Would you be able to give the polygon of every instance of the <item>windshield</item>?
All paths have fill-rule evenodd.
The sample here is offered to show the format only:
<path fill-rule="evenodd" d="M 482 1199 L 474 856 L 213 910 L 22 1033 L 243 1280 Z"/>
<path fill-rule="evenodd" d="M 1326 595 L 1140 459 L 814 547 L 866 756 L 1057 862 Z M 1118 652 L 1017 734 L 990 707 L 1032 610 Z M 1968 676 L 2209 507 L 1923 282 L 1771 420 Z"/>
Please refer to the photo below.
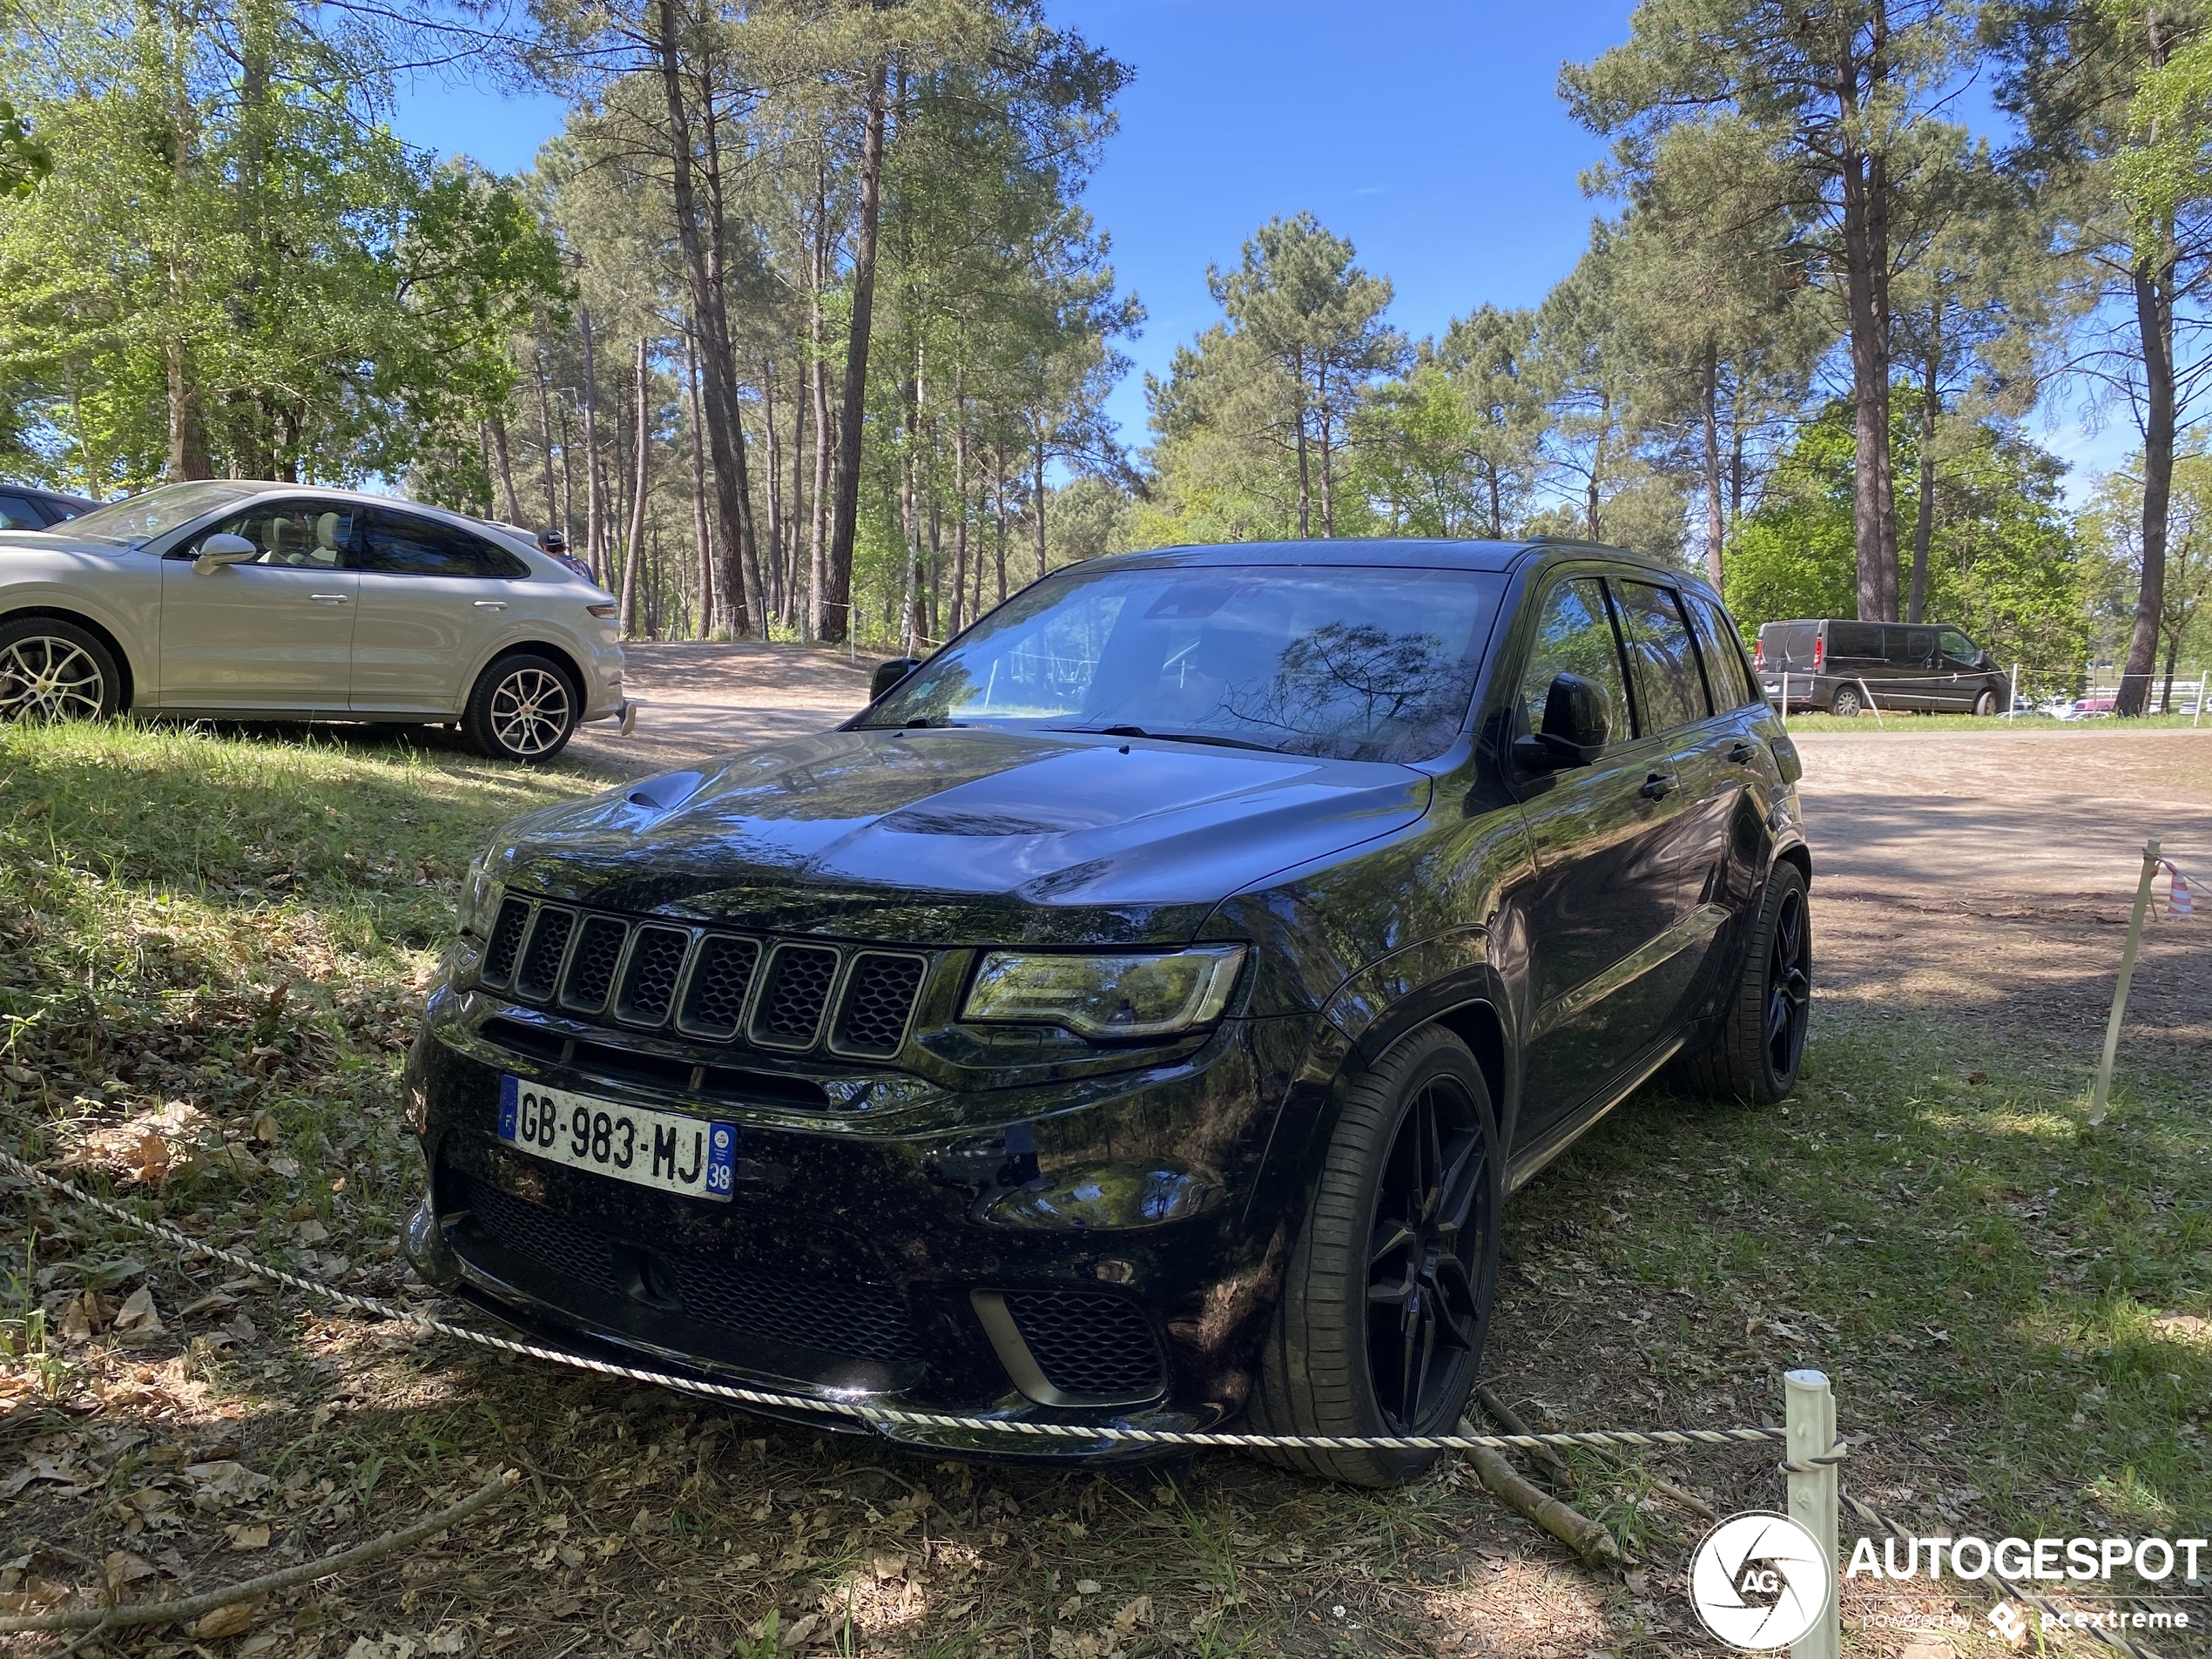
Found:
<path fill-rule="evenodd" d="M 202 481 L 172 484 L 94 509 L 68 522 L 63 534 L 136 548 L 159 535 L 259 491 L 266 486 L 225 481 Z"/>
<path fill-rule="evenodd" d="M 1406 761 L 1440 754 L 1457 734 L 1470 701 L 1501 578 L 1463 571 L 1374 568 L 1248 566 L 1073 570 L 1034 584 L 910 677 L 860 723 L 867 727 L 980 723 L 1170 738 L 1337 759 Z"/>

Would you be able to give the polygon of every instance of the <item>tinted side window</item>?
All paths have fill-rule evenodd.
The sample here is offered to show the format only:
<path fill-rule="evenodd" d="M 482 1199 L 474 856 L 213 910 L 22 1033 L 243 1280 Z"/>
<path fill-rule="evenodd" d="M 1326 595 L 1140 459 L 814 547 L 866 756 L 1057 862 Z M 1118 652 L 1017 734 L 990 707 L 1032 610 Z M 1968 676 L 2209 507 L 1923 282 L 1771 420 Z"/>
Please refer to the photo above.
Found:
<path fill-rule="evenodd" d="M 1529 659 L 1521 680 L 1517 725 L 1520 732 L 1534 732 L 1541 725 L 1550 685 L 1560 673 L 1574 673 L 1601 688 L 1606 698 L 1609 731 L 1616 742 L 1630 733 L 1623 664 L 1602 582 L 1596 577 L 1575 577 L 1555 584 L 1543 597 Z"/>
<path fill-rule="evenodd" d="M 1753 678 L 1741 646 L 1738 634 L 1723 610 L 1701 595 L 1685 595 L 1706 664 L 1709 688 L 1718 708 L 1745 706 L 1764 701 L 1763 694 Z"/>
<path fill-rule="evenodd" d="M 1980 654 L 1979 649 L 1962 634 L 1953 630 L 1946 629 L 1940 631 L 1939 638 L 1940 649 L 1945 655 L 1959 663 L 1973 664 L 1978 660 Z"/>
<path fill-rule="evenodd" d="M 1885 659 L 1893 666 L 1911 670 L 1933 666 L 1935 638 L 1934 630 L 1907 625 L 1891 625 L 1883 630 Z"/>
<path fill-rule="evenodd" d="M 528 567 L 514 555 L 460 529 L 428 520 L 380 512 L 370 516 L 354 565 L 365 573 L 405 574 L 455 577 L 516 578 L 528 576 Z"/>
<path fill-rule="evenodd" d="M 1710 713 L 1696 653 L 1676 595 L 1671 590 L 1638 581 L 1615 582 L 1633 675 L 1640 736 L 1652 736 L 1704 720 Z"/>
<path fill-rule="evenodd" d="M 1826 657 L 1831 662 L 1839 658 L 1878 660 L 1884 656 L 1883 631 L 1879 625 L 1832 621 L 1828 626 Z"/>
<path fill-rule="evenodd" d="M 227 518 L 172 551 L 170 557 L 194 557 L 208 537 L 218 533 L 240 536 L 260 550 L 254 563 L 332 569 L 340 565 L 352 535 L 353 513 L 325 502 L 292 502 L 262 505 Z"/>
<path fill-rule="evenodd" d="M 44 529 L 46 526 L 46 521 L 26 498 L 17 496 L 0 494 L 0 529 Z"/>

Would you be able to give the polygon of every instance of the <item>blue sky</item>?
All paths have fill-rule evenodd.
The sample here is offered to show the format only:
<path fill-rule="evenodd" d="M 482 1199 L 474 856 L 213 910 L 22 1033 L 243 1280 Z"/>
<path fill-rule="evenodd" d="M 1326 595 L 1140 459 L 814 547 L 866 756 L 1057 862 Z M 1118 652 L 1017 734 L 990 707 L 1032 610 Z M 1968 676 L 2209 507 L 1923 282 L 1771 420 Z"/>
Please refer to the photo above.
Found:
<path fill-rule="evenodd" d="M 1207 263 L 1234 264 L 1244 238 L 1267 218 L 1307 209 L 1356 246 L 1361 264 L 1395 284 L 1393 320 L 1412 337 L 1433 333 L 1482 303 L 1534 304 L 1575 261 L 1599 205 L 1582 196 L 1577 179 L 1604 147 L 1568 118 L 1554 91 L 1561 62 L 1586 59 L 1625 37 L 1633 0 L 1581 0 L 1559 6 L 1390 0 L 1358 6 L 1294 0 L 1047 0 L 1050 15 L 1134 65 L 1137 76 L 1119 103 L 1121 124 L 1085 200 L 1112 239 L 1117 274 L 1150 312 L 1143 334 L 1125 347 L 1137 365 L 1109 406 L 1128 443 L 1145 441 L 1143 371 L 1163 372 L 1174 349 L 1217 318 L 1204 282 Z M 465 152 L 500 171 L 523 167 L 561 122 L 560 103 L 423 82 L 403 92 L 396 125 L 403 138 L 445 152 Z M 2081 466 L 2111 466 L 2131 446 L 2132 432 L 2086 433 L 2070 423 L 2038 435 Z"/>

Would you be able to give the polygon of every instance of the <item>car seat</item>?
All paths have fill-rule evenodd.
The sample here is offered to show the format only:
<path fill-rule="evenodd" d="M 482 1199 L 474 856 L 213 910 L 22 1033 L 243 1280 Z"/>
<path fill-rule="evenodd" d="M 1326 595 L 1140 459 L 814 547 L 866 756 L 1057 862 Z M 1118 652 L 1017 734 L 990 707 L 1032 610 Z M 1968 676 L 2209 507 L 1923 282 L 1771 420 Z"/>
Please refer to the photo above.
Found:
<path fill-rule="evenodd" d="M 322 514 L 315 522 L 315 546 L 309 556 L 309 562 L 318 566 L 334 566 L 339 563 L 341 550 L 338 543 L 339 515 L 334 511 Z"/>
<path fill-rule="evenodd" d="M 303 551 L 292 544 L 293 528 L 291 523 L 281 516 L 272 516 L 266 523 L 262 540 L 264 552 L 260 563 L 271 565 L 296 565 L 303 562 Z"/>

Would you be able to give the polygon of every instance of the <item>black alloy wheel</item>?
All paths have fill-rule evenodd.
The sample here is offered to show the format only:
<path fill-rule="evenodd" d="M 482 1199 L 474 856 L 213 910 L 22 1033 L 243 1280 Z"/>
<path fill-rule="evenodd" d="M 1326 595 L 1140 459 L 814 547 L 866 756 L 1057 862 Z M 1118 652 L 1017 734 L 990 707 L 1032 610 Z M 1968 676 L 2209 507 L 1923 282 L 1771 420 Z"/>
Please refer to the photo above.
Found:
<path fill-rule="evenodd" d="M 52 721 L 104 719 L 116 712 L 120 698 L 120 678 L 112 655 L 100 640 L 87 631 L 58 618 L 34 617 L 0 625 L 0 719 Z"/>
<path fill-rule="evenodd" d="M 1383 1170 L 1371 1233 L 1366 1296 L 1368 1367 L 1378 1403 L 1393 1433 L 1411 1435 L 1442 1432 L 1454 1421 L 1472 1383 L 1471 1369 L 1480 1344 L 1482 1312 L 1474 1295 L 1473 1255 L 1481 1235 L 1485 1143 L 1474 1103 L 1454 1081 L 1441 1076 L 1423 1087 L 1406 1111 Z"/>
<path fill-rule="evenodd" d="M 1676 1087 L 1691 1095 L 1768 1104 L 1787 1096 L 1795 1087 L 1809 1028 L 1812 962 L 1810 918 L 1804 877 L 1794 864 L 1778 860 L 1770 869 L 1760 906 L 1745 947 L 1743 966 L 1718 1032 L 1699 1049 L 1676 1059 L 1670 1074 Z"/>
<path fill-rule="evenodd" d="M 1285 1435 L 1392 1437 L 1453 1433 L 1478 1372 L 1495 1285 L 1505 1193 L 1503 1164 L 1488 1087 L 1470 1051 L 1452 1032 L 1431 1026 L 1406 1035 L 1345 1089 L 1258 1371 L 1249 1414 L 1255 1431 Z M 1285 1447 L 1260 1455 L 1317 1475 L 1365 1486 L 1390 1486 L 1419 1476 L 1440 1453 L 1416 1450 L 1319 1451 Z"/>

